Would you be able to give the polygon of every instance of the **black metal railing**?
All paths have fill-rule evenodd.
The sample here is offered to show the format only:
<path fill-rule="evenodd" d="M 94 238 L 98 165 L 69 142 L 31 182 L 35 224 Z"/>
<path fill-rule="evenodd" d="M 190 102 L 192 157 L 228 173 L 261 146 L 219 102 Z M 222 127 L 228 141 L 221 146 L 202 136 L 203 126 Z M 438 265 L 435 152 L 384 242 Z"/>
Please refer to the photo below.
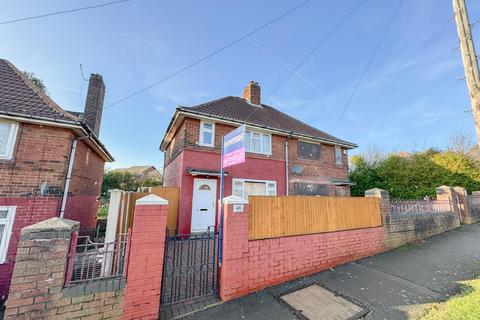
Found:
<path fill-rule="evenodd" d="M 114 242 L 106 243 L 91 241 L 89 236 L 77 236 L 71 241 L 77 244 L 72 248 L 68 258 L 66 281 L 66 285 L 95 279 L 115 277 L 123 276 L 125 271 L 126 258 L 128 253 L 128 249 L 129 238 L 128 234 L 119 234 Z"/>
<path fill-rule="evenodd" d="M 390 200 L 391 209 L 391 213 L 401 214 L 412 213 L 430 213 L 449 212 L 453 211 L 451 202 L 447 200 Z"/>

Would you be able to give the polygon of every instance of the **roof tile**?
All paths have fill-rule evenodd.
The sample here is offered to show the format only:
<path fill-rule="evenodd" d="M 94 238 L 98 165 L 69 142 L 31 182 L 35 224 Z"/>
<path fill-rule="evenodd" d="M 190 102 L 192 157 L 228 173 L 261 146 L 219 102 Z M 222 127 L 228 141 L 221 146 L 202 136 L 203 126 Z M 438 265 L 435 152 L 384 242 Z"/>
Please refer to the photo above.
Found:
<path fill-rule="evenodd" d="M 205 115 L 257 126 L 285 131 L 307 136 L 318 139 L 347 144 L 352 146 L 356 146 L 355 144 L 338 138 L 315 128 L 280 111 L 270 106 L 263 104 L 260 106 L 253 105 L 243 98 L 233 96 L 229 96 L 191 107 L 179 107 L 180 110 L 188 112 L 200 113 Z"/>

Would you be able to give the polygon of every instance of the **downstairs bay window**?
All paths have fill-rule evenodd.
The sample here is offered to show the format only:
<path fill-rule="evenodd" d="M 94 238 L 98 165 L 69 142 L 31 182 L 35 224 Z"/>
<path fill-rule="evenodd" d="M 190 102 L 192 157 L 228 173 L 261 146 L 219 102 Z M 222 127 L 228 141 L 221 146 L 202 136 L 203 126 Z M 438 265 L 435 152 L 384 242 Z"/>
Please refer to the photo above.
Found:
<path fill-rule="evenodd" d="M 232 194 L 245 199 L 248 200 L 248 196 L 253 196 L 257 195 L 262 196 L 276 196 L 277 192 L 276 187 L 276 181 L 260 180 L 236 179 L 232 179 Z"/>
<path fill-rule="evenodd" d="M 15 212 L 17 207 L 11 206 L 0 206 L 0 264 L 4 263 L 6 262 L 6 258 L 9 242 L 11 236 L 14 219 Z"/>

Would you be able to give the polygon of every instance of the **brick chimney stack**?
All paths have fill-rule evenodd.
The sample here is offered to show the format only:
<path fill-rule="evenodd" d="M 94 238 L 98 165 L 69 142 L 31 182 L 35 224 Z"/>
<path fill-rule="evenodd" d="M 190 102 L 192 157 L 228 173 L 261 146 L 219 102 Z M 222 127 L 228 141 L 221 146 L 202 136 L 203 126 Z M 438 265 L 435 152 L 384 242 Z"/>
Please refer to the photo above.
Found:
<path fill-rule="evenodd" d="M 84 116 L 85 121 L 98 137 L 100 129 L 103 107 L 105 92 L 105 85 L 103 81 L 102 76 L 98 74 L 91 74 L 89 81 L 87 96 L 85 105 Z"/>
<path fill-rule="evenodd" d="M 250 81 L 245 88 L 243 92 L 243 98 L 247 100 L 251 103 L 255 105 L 260 105 L 261 103 L 260 87 L 257 82 L 251 81 Z"/>

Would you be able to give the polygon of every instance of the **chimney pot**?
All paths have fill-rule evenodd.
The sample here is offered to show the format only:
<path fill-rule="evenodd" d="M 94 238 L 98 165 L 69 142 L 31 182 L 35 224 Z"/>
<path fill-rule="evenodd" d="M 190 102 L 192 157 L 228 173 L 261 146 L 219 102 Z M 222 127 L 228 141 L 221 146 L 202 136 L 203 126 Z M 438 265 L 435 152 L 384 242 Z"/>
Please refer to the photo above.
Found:
<path fill-rule="evenodd" d="M 84 116 L 85 121 L 98 138 L 100 129 L 102 115 L 103 111 L 103 107 L 105 92 L 105 85 L 103 81 L 102 76 L 98 74 L 91 74 L 89 81 L 87 96 L 85 105 Z"/>
<path fill-rule="evenodd" d="M 248 83 L 243 92 L 243 98 L 247 100 L 252 104 L 261 106 L 261 94 L 260 87 L 258 83 L 252 80 Z"/>

